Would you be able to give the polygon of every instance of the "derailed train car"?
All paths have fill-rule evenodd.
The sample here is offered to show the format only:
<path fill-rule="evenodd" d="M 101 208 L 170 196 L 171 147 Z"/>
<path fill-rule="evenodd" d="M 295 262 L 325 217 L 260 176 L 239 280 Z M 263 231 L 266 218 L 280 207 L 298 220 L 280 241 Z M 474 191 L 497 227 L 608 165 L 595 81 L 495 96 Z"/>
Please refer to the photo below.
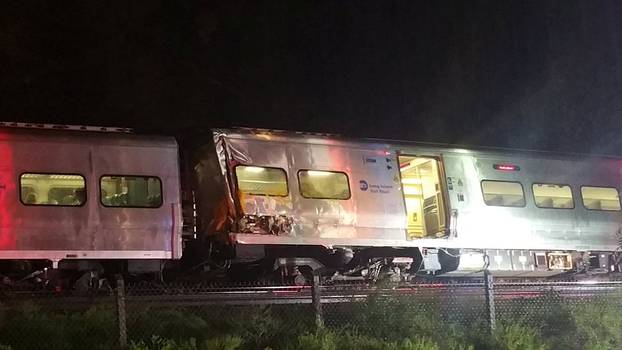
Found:
<path fill-rule="evenodd" d="M 202 149 L 195 168 L 199 226 L 204 233 L 234 243 L 239 257 L 275 259 L 277 267 L 318 269 L 330 266 L 345 276 L 377 276 L 380 270 L 395 273 L 406 270 L 468 274 L 487 268 L 497 274 L 509 276 L 547 276 L 570 270 L 589 270 L 593 272 L 619 271 L 618 241 L 622 223 L 619 194 L 622 160 L 610 157 L 596 157 L 502 150 L 477 150 L 402 142 L 369 140 L 355 141 L 321 135 L 255 130 L 215 130 L 213 145 Z"/>

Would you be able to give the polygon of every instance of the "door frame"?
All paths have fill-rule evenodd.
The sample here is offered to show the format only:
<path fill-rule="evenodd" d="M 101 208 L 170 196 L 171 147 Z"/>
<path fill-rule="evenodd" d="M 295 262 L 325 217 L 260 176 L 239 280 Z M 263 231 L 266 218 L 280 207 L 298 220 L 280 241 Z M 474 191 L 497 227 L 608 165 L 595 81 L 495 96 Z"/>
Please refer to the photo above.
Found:
<path fill-rule="evenodd" d="M 400 166 L 400 157 L 429 158 L 437 161 L 439 181 L 440 190 L 443 201 L 444 217 L 445 217 L 444 234 L 442 238 L 446 238 L 450 237 L 451 217 L 450 212 L 451 214 L 450 200 L 446 180 L 446 176 L 443 157 L 442 154 L 429 155 L 425 153 L 403 152 L 400 149 L 395 151 L 398 167 L 398 173 L 403 204 L 404 204 L 404 212 L 406 219 L 407 217 L 406 224 L 408 221 L 408 214 L 403 186 L 402 183 L 402 172 Z M 406 228 L 406 236 L 407 240 L 414 240 L 417 238 L 408 238 L 408 228 Z M 422 225 L 426 225 L 424 221 Z"/>

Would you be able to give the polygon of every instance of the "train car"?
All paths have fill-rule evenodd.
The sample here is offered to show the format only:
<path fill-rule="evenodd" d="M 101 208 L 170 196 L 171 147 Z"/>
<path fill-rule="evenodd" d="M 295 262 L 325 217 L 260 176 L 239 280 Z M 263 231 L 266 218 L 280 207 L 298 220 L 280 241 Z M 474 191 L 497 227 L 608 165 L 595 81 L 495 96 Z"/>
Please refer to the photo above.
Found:
<path fill-rule="evenodd" d="M 606 272 L 619 270 L 618 240 L 622 225 L 619 191 L 622 181 L 622 158 L 489 149 L 465 149 L 448 146 L 377 140 L 350 140 L 324 135 L 245 129 L 213 131 L 214 143 L 200 149 L 195 165 L 198 227 L 201 232 L 218 240 L 231 242 L 240 259 L 274 259 L 279 267 L 320 269 L 329 266 L 337 269 L 340 275 L 370 276 L 382 269 L 389 271 L 420 270 L 437 273 L 469 274 L 487 268 L 501 276 L 547 276 L 568 271 L 586 270 Z"/>
<path fill-rule="evenodd" d="M 0 256 L 2 267 L 1 273 L 6 277 L 40 271 L 47 267 L 78 271 L 101 271 L 105 265 L 113 270 L 136 272 L 158 270 L 162 261 L 180 258 L 182 254 L 180 182 L 177 142 L 171 137 L 142 136 L 115 129 L 45 125 L 29 125 L 12 123 L 0 125 L 0 208 Z"/>

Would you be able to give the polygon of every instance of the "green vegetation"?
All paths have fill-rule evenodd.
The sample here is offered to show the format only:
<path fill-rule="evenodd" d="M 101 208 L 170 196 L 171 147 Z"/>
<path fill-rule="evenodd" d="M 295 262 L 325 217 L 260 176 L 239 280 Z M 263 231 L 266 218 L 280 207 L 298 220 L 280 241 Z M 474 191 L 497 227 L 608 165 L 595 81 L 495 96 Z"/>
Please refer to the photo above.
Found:
<path fill-rule="evenodd" d="M 212 338 L 199 343 L 194 337 L 187 340 L 176 341 L 171 339 L 165 339 L 158 336 L 154 336 L 148 341 L 132 342 L 129 347 L 130 350 L 233 350 L 238 349 L 243 342 L 242 338 L 233 336 L 225 336 Z"/>
<path fill-rule="evenodd" d="M 425 338 L 413 338 L 415 339 L 406 338 L 400 341 L 385 341 L 376 338 L 348 333 L 341 334 L 331 331 L 325 330 L 321 330 L 315 333 L 299 335 L 286 349 L 291 350 L 335 350 L 339 349 L 348 350 L 426 350 L 439 350 L 439 346 L 434 342 Z"/>
<path fill-rule="evenodd" d="M 619 312 L 622 300 L 616 296 L 571 302 L 552 294 L 526 299 L 499 300 L 497 304 L 497 328 L 490 332 L 481 303 L 422 296 L 403 298 L 374 297 L 365 302 L 358 302 L 324 305 L 325 327 L 316 330 L 312 308 L 308 305 L 232 306 L 205 305 L 200 307 L 171 309 L 167 308 L 127 306 L 128 349 L 135 350 L 243 350 L 249 349 L 290 350 L 306 349 L 313 350 L 353 349 L 370 350 L 575 350 L 584 349 L 591 350 L 622 349 L 622 316 Z M 0 350 L 41 349 L 117 349 L 119 339 L 115 305 L 99 305 L 84 311 L 51 312 L 31 303 L 4 308 L 0 313 Z"/>
<path fill-rule="evenodd" d="M 118 341 L 118 327 L 115 314 L 111 308 L 94 307 L 82 313 L 71 312 L 55 313 L 45 312 L 40 308 L 32 304 L 27 303 L 18 306 L 0 317 L 0 344 L 6 344 L 11 346 L 0 349 L 11 348 L 15 350 L 24 349 L 34 350 L 63 349 L 112 349 Z"/>

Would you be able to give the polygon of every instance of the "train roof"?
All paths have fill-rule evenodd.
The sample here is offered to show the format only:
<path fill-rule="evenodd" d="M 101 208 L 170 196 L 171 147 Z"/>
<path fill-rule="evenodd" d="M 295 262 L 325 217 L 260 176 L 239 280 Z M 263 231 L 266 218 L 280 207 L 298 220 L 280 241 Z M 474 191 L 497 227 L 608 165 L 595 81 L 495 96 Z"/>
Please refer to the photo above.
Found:
<path fill-rule="evenodd" d="M 496 147 L 451 144 L 413 141 L 407 140 L 396 140 L 376 138 L 351 138 L 336 134 L 291 131 L 270 129 L 250 128 L 221 128 L 212 130 L 216 138 L 223 135 L 234 138 L 249 138 L 263 140 L 317 144 L 349 146 L 357 146 L 366 145 L 378 148 L 387 148 L 414 147 L 439 150 L 454 153 L 470 153 L 505 156 L 509 155 L 556 159 L 596 159 L 622 160 L 622 156 L 568 152 L 562 152 Z"/>
<path fill-rule="evenodd" d="M 130 147 L 142 147 L 177 148 L 177 143 L 174 137 L 170 136 L 138 134 L 134 133 L 132 129 L 104 127 L 48 124 L 14 123 L 0 122 L 0 141 L 50 142 L 57 143 L 76 143 L 110 145 Z"/>
<path fill-rule="evenodd" d="M 599 159 L 622 160 L 622 156 L 568 152 L 559 152 L 510 148 L 464 145 L 375 138 L 357 138 L 345 137 L 338 134 L 292 131 L 272 129 L 235 127 L 210 129 L 214 137 L 225 136 L 232 138 L 251 139 L 315 144 L 334 145 L 355 147 L 364 145 L 382 149 L 415 147 L 455 153 L 469 153 L 505 156 L 511 155 L 518 156 L 558 159 Z M 0 140 L 18 140 L 34 142 L 40 142 L 45 139 L 49 142 L 112 144 L 120 146 L 178 148 L 178 142 L 174 136 L 170 136 L 136 133 L 133 129 L 113 127 L 51 124 L 8 122 L 0 122 Z"/>

